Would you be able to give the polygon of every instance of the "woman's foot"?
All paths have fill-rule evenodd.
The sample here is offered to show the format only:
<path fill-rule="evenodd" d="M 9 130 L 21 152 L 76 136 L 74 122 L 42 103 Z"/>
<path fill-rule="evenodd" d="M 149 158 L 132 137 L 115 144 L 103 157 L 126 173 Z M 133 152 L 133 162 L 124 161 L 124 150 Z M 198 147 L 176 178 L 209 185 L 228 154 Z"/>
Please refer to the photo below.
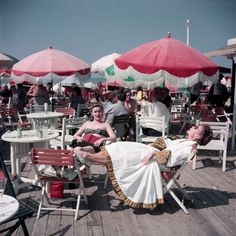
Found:
<path fill-rule="evenodd" d="M 81 150 L 75 150 L 75 153 L 77 156 L 78 163 L 81 165 L 85 165 L 85 166 L 89 167 L 91 166 L 91 162 L 87 159 L 88 155 L 87 153 Z"/>

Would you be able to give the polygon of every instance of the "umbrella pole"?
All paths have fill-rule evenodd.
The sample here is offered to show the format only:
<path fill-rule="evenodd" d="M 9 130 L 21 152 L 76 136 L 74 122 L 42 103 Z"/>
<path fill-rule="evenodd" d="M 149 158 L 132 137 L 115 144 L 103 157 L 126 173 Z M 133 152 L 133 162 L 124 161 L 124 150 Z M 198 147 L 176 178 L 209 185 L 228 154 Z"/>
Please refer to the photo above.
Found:
<path fill-rule="evenodd" d="M 49 74 L 51 74 L 51 78 L 52 90 L 52 97 L 51 108 L 53 112 L 54 110 L 54 102 L 53 98 L 54 100 L 53 91 L 53 82 L 52 73 Z"/>
<path fill-rule="evenodd" d="M 235 91 L 236 87 L 235 80 L 235 66 L 234 59 L 232 59 L 232 76 L 231 93 L 231 107 L 233 108 L 233 112 L 232 129 L 231 146 L 231 151 L 234 151 L 235 147 L 235 134 L 236 118 L 236 100 Z"/>
<path fill-rule="evenodd" d="M 233 107 L 234 103 L 235 88 L 235 65 L 234 58 L 232 58 L 232 72 L 231 77 L 232 75 L 231 88 L 231 93 L 230 106 Z"/>

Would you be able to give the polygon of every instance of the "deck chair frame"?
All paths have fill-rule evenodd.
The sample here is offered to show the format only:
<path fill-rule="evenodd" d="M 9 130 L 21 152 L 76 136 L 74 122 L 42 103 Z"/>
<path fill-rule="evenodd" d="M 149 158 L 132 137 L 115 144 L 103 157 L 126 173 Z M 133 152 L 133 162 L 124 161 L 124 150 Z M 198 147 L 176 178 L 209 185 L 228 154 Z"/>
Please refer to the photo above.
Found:
<path fill-rule="evenodd" d="M 82 126 L 86 119 L 85 117 L 81 117 L 65 118 L 65 116 L 62 120 L 62 126 L 60 130 L 58 128 L 57 130 L 61 135 L 54 139 L 50 140 L 50 144 L 53 148 L 58 149 L 58 148 L 63 149 L 67 149 L 67 145 L 71 144 L 71 143 L 73 139 L 73 135 L 71 135 L 69 134 L 69 130 L 75 129 L 77 130 Z"/>
<path fill-rule="evenodd" d="M 37 220 L 41 214 L 41 210 L 48 210 L 67 211 L 71 211 L 75 212 L 74 220 L 76 221 L 78 217 L 81 197 L 81 192 L 84 199 L 85 203 L 88 204 L 87 196 L 86 196 L 82 173 L 78 164 L 77 163 L 77 159 L 72 150 L 53 150 L 49 149 L 33 148 L 31 153 L 31 157 L 32 165 L 34 169 L 40 183 L 42 187 L 41 198 L 37 214 Z M 55 208 L 49 207 L 43 207 L 44 198 L 48 202 L 46 203 L 50 203 L 48 195 L 46 190 L 50 182 L 68 183 L 72 183 L 79 184 L 79 186 L 77 198 L 76 209 Z M 64 177 L 45 177 L 40 174 L 38 170 L 38 165 L 48 165 L 53 166 L 59 168 L 63 168 L 69 166 L 73 166 L 76 168 L 78 176 L 74 180 L 69 180 Z"/>
<path fill-rule="evenodd" d="M 181 165 L 175 167 L 171 167 L 171 168 L 161 166 L 161 170 L 163 189 L 163 194 L 169 193 L 172 197 L 186 214 L 189 214 L 189 212 L 185 206 L 184 203 L 184 198 L 190 200 L 190 198 L 189 196 L 181 186 L 178 181 L 179 178 L 181 173 L 188 163 L 192 161 L 196 154 L 196 149 L 189 154 L 189 155 L 186 161 Z M 172 189 L 175 185 L 183 195 L 183 200 L 181 201 L 174 192 Z"/>

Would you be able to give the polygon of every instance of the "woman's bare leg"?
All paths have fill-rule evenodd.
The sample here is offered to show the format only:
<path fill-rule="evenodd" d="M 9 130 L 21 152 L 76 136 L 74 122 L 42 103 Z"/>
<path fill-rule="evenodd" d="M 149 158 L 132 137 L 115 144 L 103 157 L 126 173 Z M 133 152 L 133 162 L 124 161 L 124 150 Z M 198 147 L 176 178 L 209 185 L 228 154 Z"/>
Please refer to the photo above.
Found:
<path fill-rule="evenodd" d="M 76 147 L 75 146 L 74 151 L 77 152 L 76 150 L 85 151 L 86 152 L 95 153 L 95 151 L 93 147 L 91 146 L 87 146 L 83 147 Z"/>
<path fill-rule="evenodd" d="M 106 165 L 107 165 L 108 161 L 107 162 L 107 157 L 105 156 L 103 152 L 94 153 L 86 152 L 80 149 L 75 148 L 74 150 L 75 154 L 79 155 L 79 156 L 88 160 L 92 162 L 95 162 L 99 164 Z"/>

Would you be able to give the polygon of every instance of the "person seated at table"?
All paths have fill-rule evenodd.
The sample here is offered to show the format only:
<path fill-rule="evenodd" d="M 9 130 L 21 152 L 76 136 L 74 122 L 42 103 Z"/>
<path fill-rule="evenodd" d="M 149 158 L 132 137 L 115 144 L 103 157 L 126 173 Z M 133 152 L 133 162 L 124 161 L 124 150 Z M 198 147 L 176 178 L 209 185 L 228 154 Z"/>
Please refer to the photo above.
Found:
<path fill-rule="evenodd" d="M 52 82 L 48 82 L 46 86 L 46 87 L 49 97 L 50 98 L 54 97 L 56 95 L 55 92 L 54 90 L 53 92 L 53 86 Z"/>
<path fill-rule="evenodd" d="M 210 88 L 209 92 L 208 99 L 211 105 L 215 107 L 224 107 L 229 97 L 229 93 L 225 85 L 224 86 L 221 82 L 224 77 L 223 74 L 219 74 L 219 78 L 217 82 L 218 83 L 213 84 Z"/>
<path fill-rule="evenodd" d="M 81 93 L 81 89 L 78 87 L 74 87 L 72 91 L 72 94 L 70 98 L 70 107 L 71 107 L 76 110 L 77 110 L 78 104 L 85 104 L 85 100 L 83 98 Z"/>
<path fill-rule="evenodd" d="M 89 152 L 93 153 L 95 152 L 99 152 L 101 147 L 107 141 L 112 141 L 110 142 L 116 141 L 116 136 L 114 132 L 109 123 L 103 121 L 104 111 L 103 113 L 103 108 L 102 104 L 98 103 L 94 103 L 91 108 L 91 114 L 92 120 L 84 123 L 79 130 L 75 133 L 74 138 L 75 138 L 72 142 L 71 148 L 72 146 L 76 151 L 80 150 Z"/>
<path fill-rule="evenodd" d="M 11 90 L 9 90 L 7 85 L 3 85 L 1 86 L 0 95 L 0 100 L 1 100 L 3 104 L 7 104 L 8 103 L 10 98 L 12 97 L 12 93 Z"/>
<path fill-rule="evenodd" d="M 188 157 L 196 148 L 197 144 L 202 145 L 206 145 L 212 139 L 213 133 L 209 126 L 205 125 L 194 126 L 187 131 L 187 139 L 182 139 L 174 140 L 158 138 L 152 145 L 147 145 L 135 142 L 118 142 L 107 145 L 104 148 L 101 152 L 93 154 L 79 150 L 75 150 L 75 154 L 78 156 L 78 160 L 82 163 L 86 163 L 88 161 L 95 162 L 107 166 L 108 171 L 114 190 L 123 201 L 131 207 L 146 208 L 153 208 L 164 202 L 163 197 L 160 169 L 161 165 L 164 165 L 171 168 L 182 164 L 186 161 Z"/>
<path fill-rule="evenodd" d="M 128 114 L 128 110 L 124 105 L 124 101 L 125 99 L 124 94 L 119 94 L 119 99 L 116 92 L 111 92 L 108 96 L 108 101 L 104 106 L 105 121 L 109 123 L 111 125 L 113 122 L 115 116 L 119 116 L 121 115 Z"/>
<path fill-rule="evenodd" d="M 41 81 L 38 81 L 37 84 L 32 85 L 26 95 L 30 98 L 29 101 L 29 105 L 44 105 L 44 103 L 48 103 L 49 105 L 49 96 L 46 88 Z"/>
<path fill-rule="evenodd" d="M 165 124 L 168 125 L 170 118 L 170 109 L 171 99 L 167 90 L 159 87 L 155 87 L 157 88 L 154 88 L 152 102 L 144 101 L 142 102 L 141 106 L 141 110 L 140 112 L 142 116 L 152 117 L 152 118 L 165 116 Z M 160 132 L 155 130 L 151 128 L 143 128 L 143 134 L 151 136 L 159 136 Z"/>

